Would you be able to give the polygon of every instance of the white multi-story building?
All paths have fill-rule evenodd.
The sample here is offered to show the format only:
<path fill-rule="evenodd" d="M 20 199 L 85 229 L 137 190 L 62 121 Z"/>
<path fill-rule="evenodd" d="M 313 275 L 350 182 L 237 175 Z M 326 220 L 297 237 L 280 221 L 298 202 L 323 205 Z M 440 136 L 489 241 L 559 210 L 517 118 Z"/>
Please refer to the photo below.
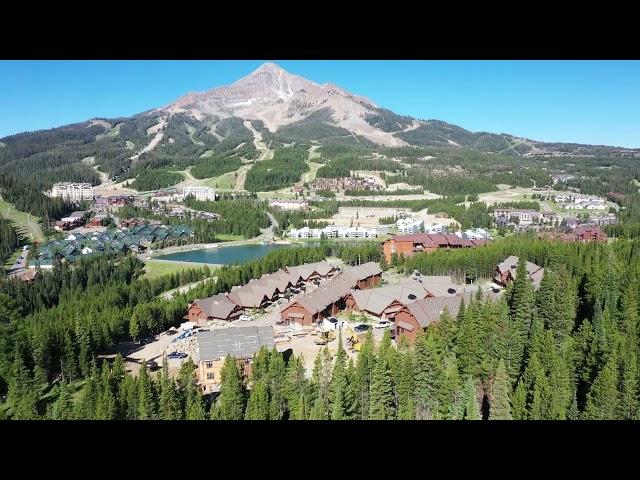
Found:
<path fill-rule="evenodd" d="M 398 229 L 401 234 L 411 234 L 418 233 L 424 230 L 424 222 L 422 221 L 415 220 L 411 218 L 402 218 L 396 221 L 396 225 Z"/>
<path fill-rule="evenodd" d="M 360 227 L 346 227 L 328 226 L 322 229 L 318 228 L 311 229 L 308 227 L 304 227 L 300 229 L 291 229 L 288 235 L 292 238 L 321 238 L 323 234 L 327 238 L 376 238 L 378 235 L 377 229 L 367 229 Z"/>
<path fill-rule="evenodd" d="M 204 187 L 196 186 L 194 187 L 184 187 L 182 191 L 184 198 L 191 195 L 197 200 L 202 201 L 216 201 L 216 194 L 215 189 L 208 187 Z"/>
<path fill-rule="evenodd" d="M 86 183 L 81 183 L 61 182 L 53 185 L 51 193 L 51 197 L 59 197 L 71 201 L 93 200 L 94 197 L 92 184 Z"/>
<path fill-rule="evenodd" d="M 443 224 L 433 224 L 433 225 L 426 227 L 425 228 L 425 233 L 430 234 L 442 234 L 446 232 L 447 230 L 447 226 Z"/>
<path fill-rule="evenodd" d="M 469 229 L 462 232 L 456 232 L 455 234 L 461 238 L 471 240 L 491 240 L 492 238 L 488 231 L 482 228 L 476 228 L 474 229 Z"/>
<path fill-rule="evenodd" d="M 287 200 L 277 199 L 270 202 L 270 206 L 279 208 L 283 210 L 306 210 L 308 207 L 308 202 L 304 200 Z"/>

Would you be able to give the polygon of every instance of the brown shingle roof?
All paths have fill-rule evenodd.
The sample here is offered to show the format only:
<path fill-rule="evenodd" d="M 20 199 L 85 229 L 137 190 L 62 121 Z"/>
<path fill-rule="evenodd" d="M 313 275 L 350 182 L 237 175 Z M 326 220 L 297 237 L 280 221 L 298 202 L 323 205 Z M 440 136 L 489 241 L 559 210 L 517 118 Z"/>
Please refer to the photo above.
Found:
<path fill-rule="evenodd" d="M 236 304 L 229 300 L 225 294 L 219 294 L 207 298 L 194 300 L 194 304 L 201 308 L 206 316 L 219 319 L 227 319 L 236 307 Z"/>
<path fill-rule="evenodd" d="M 383 272 L 382 271 L 379 264 L 375 262 L 369 262 L 347 269 L 344 271 L 350 275 L 358 281 L 363 280 L 372 276 L 379 275 Z"/>
<path fill-rule="evenodd" d="M 354 299 L 359 310 L 363 311 L 367 311 L 380 316 L 395 300 L 405 305 L 426 297 L 428 293 L 419 282 L 413 281 L 409 281 L 399 285 L 391 285 L 379 288 L 360 290 L 352 290 L 350 292 Z"/>

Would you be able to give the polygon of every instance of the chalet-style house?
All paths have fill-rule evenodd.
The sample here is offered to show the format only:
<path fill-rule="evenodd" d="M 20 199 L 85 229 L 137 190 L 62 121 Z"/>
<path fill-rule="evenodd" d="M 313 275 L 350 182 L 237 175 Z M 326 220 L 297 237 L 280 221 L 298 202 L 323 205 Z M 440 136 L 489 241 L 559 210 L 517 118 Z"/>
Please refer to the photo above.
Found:
<path fill-rule="evenodd" d="M 438 321 L 446 309 L 450 315 L 455 318 L 459 311 L 463 299 L 466 305 L 471 302 L 474 295 L 470 292 L 461 295 L 456 295 L 449 297 L 430 297 L 418 300 L 401 307 L 395 315 L 395 320 L 394 324 L 395 328 L 396 342 L 399 342 L 403 337 L 413 343 L 419 331 L 423 331 L 431 324 Z"/>
<path fill-rule="evenodd" d="M 259 309 L 284 296 L 294 287 L 300 287 L 308 283 L 322 279 L 332 278 L 340 271 L 327 262 L 319 262 L 284 268 L 272 274 L 265 274 L 261 278 L 252 280 L 245 285 L 233 287 L 230 292 L 196 300 L 190 305 L 184 318 L 203 326 L 208 322 L 218 320 L 234 321 L 246 310 Z"/>
<path fill-rule="evenodd" d="M 494 281 L 501 286 L 505 286 L 511 281 L 515 280 L 519 258 L 515 256 L 510 256 L 502 262 L 496 267 Z M 544 274 L 544 268 L 530 262 L 526 262 L 526 268 L 527 274 L 535 289 L 539 288 L 542 279 Z"/>
<path fill-rule="evenodd" d="M 485 245 L 487 240 L 477 240 L 463 239 L 453 234 L 435 234 L 417 233 L 406 235 L 397 235 L 388 240 L 383 243 L 383 251 L 385 259 L 387 263 L 391 262 L 393 254 L 402 255 L 406 258 L 417 253 L 432 252 L 439 248 L 451 249 L 458 248 L 470 248 Z"/>
<path fill-rule="evenodd" d="M 593 227 L 576 227 L 573 233 L 575 237 L 575 241 L 582 242 L 607 242 L 607 236 L 599 227 L 595 226 Z"/>
<path fill-rule="evenodd" d="M 242 308 L 231 300 L 226 294 L 220 294 L 202 299 L 196 299 L 189 308 L 184 318 L 188 321 L 193 322 L 201 326 L 206 326 L 207 322 L 217 320 L 232 321 L 237 319 L 242 313 Z"/>
<path fill-rule="evenodd" d="M 232 327 L 207 331 L 202 331 L 197 334 L 198 354 L 197 362 L 198 366 L 197 371 L 198 383 L 206 394 L 213 391 L 215 387 L 221 383 L 221 369 L 228 354 L 235 359 L 240 369 L 241 374 L 245 380 L 250 376 L 253 356 L 264 346 L 272 350 L 274 344 L 272 327 L 266 327 Z"/>
<path fill-rule="evenodd" d="M 346 308 L 346 298 L 353 289 L 370 289 L 380 284 L 382 271 L 377 263 L 370 262 L 358 266 L 349 268 L 320 285 L 318 289 L 292 298 L 291 302 L 281 310 L 281 322 L 288 325 L 293 324 L 308 326 L 320 322 L 325 318 L 336 314 Z"/>
<path fill-rule="evenodd" d="M 366 313 L 385 320 L 392 320 L 395 315 L 401 307 L 416 300 L 425 298 L 431 295 L 421 284 L 412 280 L 402 284 L 396 285 L 390 285 L 378 288 L 361 290 L 353 289 L 349 292 L 345 298 L 345 308 L 349 310 Z"/>

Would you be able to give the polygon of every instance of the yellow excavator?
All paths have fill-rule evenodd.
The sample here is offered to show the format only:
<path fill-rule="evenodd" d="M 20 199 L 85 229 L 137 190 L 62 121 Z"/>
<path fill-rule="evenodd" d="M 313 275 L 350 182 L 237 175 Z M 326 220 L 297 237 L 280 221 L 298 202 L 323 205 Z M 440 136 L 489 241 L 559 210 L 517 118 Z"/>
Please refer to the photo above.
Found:
<path fill-rule="evenodd" d="M 347 334 L 346 342 L 349 347 L 353 350 L 357 352 L 361 351 L 362 342 L 359 335 L 350 327 L 352 326 L 347 326 L 346 332 Z"/>
<path fill-rule="evenodd" d="M 314 344 L 319 345 L 325 345 L 330 342 L 336 339 L 335 331 L 331 330 L 328 331 L 320 331 L 314 340 Z"/>

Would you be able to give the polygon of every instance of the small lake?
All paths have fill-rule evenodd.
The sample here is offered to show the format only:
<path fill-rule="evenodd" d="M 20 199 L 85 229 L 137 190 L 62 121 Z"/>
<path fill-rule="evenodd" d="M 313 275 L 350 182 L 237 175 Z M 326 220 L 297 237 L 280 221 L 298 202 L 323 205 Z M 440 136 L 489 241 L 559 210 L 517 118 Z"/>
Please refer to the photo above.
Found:
<path fill-rule="evenodd" d="M 290 247 L 292 245 L 282 244 L 251 244 L 247 245 L 227 246 L 211 249 L 207 249 L 179 252 L 156 257 L 153 258 L 160 260 L 166 260 L 216 264 L 225 264 L 242 263 L 263 257 L 268 253 L 276 249 Z"/>

